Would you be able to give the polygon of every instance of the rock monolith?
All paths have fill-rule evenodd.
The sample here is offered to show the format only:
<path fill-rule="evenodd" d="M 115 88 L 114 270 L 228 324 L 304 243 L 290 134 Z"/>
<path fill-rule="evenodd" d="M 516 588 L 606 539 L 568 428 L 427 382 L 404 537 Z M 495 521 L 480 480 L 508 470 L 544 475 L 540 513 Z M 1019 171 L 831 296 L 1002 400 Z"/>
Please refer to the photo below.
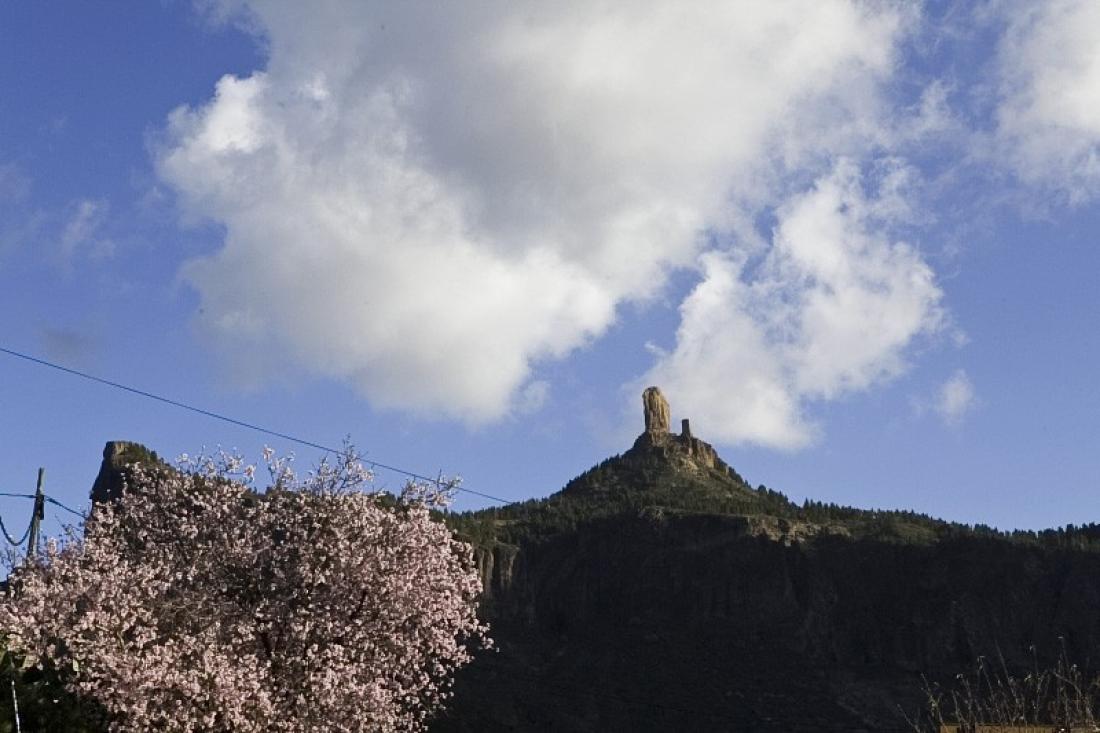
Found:
<path fill-rule="evenodd" d="M 644 390 L 642 397 L 646 432 L 655 435 L 663 435 L 670 432 L 670 411 L 669 404 L 658 387 L 653 386 Z"/>

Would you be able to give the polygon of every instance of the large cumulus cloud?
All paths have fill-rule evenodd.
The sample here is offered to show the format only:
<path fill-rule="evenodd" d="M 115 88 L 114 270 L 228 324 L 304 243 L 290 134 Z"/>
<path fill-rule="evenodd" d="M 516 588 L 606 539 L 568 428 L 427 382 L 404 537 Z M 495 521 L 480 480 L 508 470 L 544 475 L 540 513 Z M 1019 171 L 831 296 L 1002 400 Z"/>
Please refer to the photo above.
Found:
<path fill-rule="evenodd" d="M 755 442 L 788 449 L 802 447 L 814 438 L 816 427 L 802 409 L 808 401 L 830 399 L 877 384 L 899 374 L 905 366 L 905 349 L 916 335 L 935 332 L 943 325 L 942 294 L 929 267 L 914 247 L 886 236 L 908 212 L 904 202 L 905 168 L 888 173 L 875 191 L 867 192 L 858 165 L 843 158 L 807 192 L 793 196 L 779 207 L 768 253 L 750 268 L 745 258 L 715 253 L 703 255 L 703 278 L 683 303 L 675 347 L 661 357 L 642 381 L 662 384 L 682 413 L 695 416 L 702 432 L 724 442 Z"/>
<path fill-rule="evenodd" d="M 890 219 L 869 213 L 856 165 L 835 162 L 880 145 L 887 134 L 880 88 L 890 78 L 907 16 L 895 5 L 833 1 L 802 3 L 321 3 L 278 2 L 224 6 L 227 15 L 247 18 L 270 52 L 266 68 L 244 78 L 225 76 L 208 103 L 174 112 L 157 168 L 189 214 L 224 225 L 224 243 L 216 251 L 186 263 L 183 276 L 201 295 L 201 330 L 244 372 L 259 380 L 286 366 L 353 383 L 373 404 L 479 423 L 515 410 L 539 360 L 561 358 L 607 331 L 620 305 L 657 296 L 675 268 L 697 267 L 702 281 L 684 304 L 679 342 L 650 372 L 686 395 L 696 418 L 712 423 L 716 436 L 783 445 L 803 443 L 810 433 L 799 404 L 866 387 L 899 371 L 905 344 L 934 325 L 939 293 L 917 251 L 875 230 Z M 773 237 L 761 236 L 753 218 L 764 208 L 777 206 L 783 218 Z M 767 273 L 753 284 L 741 268 L 749 258 L 764 258 Z"/>

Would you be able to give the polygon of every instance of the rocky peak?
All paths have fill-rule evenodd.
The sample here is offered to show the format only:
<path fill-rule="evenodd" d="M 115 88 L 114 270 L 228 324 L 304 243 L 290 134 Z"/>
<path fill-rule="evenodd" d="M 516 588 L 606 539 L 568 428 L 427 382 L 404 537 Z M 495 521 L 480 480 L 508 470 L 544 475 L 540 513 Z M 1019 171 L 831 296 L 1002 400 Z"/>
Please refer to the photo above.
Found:
<path fill-rule="evenodd" d="M 692 436 L 689 419 L 681 419 L 681 434 L 670 433 L 671 413 L 669 403 L 658 387 L 652 386 L 644 390 L 642 397 L 645 430 L 636 440 L 632 449 L 623 455 L 623 459 L 649 461 L 657 458 L 669 461 L 684 468 L 728 470 L 728 466 L 724 463 L 710 444 Z"/>
<path fill-rule="evenodd" d="M 122 495 L 126 480 L 126 470 L 129 465 L 136 463 L 160 463 L 155 452 L 151 451 L 142 444 L 128 441 L 108 441 L 104 448 L 101 466 L 92 488 L 90 496 L 94 504 L 118 499 Z"/>
<path fill-rule="evenodd" d="M 733 469 L 721 459 L 710 444 L 694 436 L 688 419 L 682 419 L 680 434 L 670 432 L 671 414 L 669 403 L 658 387 L 649 387 L 642 394 L 644 429 L 631 448 L 622 454 L 606 460 L 570 481 L 560 493 L 566 497 L 619 497 L 647 495 L 656 503 L 674 505 L 686 503 L 696 507 L 712 504 L 726 506 L 732 501 L 750 505 L 758 501 L 755 493 Z"/>

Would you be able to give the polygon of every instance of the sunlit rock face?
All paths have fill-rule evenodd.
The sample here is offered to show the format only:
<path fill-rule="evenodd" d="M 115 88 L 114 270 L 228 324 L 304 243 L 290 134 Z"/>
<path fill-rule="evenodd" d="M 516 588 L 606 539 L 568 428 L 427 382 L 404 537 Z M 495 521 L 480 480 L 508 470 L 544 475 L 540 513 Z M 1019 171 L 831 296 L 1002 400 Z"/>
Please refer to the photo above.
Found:
<path fill-rule="evenodd" d="M 682 429 L 679 435 L 671 433 L 671 411 L 669 403 L 657 386 L 651 386 L 642 393 L 643 413 L 645 429 L 636 440 L 632 449 L 621 457 L 628 462 L 641 463 L 656 461 L 669 462 L 689 471 L 715 469 L 726 472 L 730 470 L 710 444 L 694 437 L 691 433 L 689 419 L 681 420 Z"/>
<path fill-rule="evenodd" d="M 644 416 L 645 433 L 658 437 L 665 435 L 670 432 L 670 409 L 669 404 L 657 386 L 646 388 L 642 396 Z"/>

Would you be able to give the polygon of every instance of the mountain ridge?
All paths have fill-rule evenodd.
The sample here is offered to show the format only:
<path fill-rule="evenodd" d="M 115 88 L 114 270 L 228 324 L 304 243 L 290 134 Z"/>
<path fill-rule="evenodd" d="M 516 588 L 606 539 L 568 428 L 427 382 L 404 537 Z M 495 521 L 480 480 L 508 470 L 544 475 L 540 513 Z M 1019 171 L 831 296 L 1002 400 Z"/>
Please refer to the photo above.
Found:
<path fill-rule="evenodd" d="M 948 683 L 981 656 L 1001 658 L 1010 670 L 1050 663 L 1062 647 L 1078 659 L 1100 659 L 1100 526 L 1011 533 L 948 522 L 912 512 L 866 510 L 808 501 L 799 506 L 772 488 L 753 488 L 683 421 L 680 434 L 669 432 L 667 401 L 653 388 L 643 395 L 644 431 L 629 450 L 592 467 L 546 498 L 446 517 L 459 536 L 474 543 L 484 586 L 484 612 L 492 624 L 499 651 L 482 657 L 459 675 L 451 710 L 432 727 L 437 731 L 729 730 L 734 731 L 908 731 L 902 710 L 911 716 L 925 703 L 921 679 Z"/>

